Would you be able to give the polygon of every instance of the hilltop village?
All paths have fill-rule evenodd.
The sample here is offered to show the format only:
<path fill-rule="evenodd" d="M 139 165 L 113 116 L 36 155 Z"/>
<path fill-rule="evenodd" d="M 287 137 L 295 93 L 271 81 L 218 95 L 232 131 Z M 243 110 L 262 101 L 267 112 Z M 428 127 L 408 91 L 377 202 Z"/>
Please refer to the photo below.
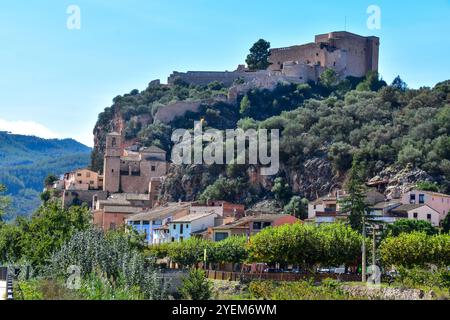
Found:
<path fill-rule="evenodd" d="M 61 191 L 63 206 L 86 204 L 93 213 L 93 223 L 104 230 L 112 230 L 128 225 L 145 234 L 148 245 L 182 241 L 194 237 L 218 241 L 234 235 L 252 235 L 267 227 L 300 222 L 293 212 L 277 212 L 267 209 L 250 210 L 243 205 L 224 201 L 220 199 L 210 199 L 204 203 L 196 202 L 160 202 L 160 189 L 168 172 L 169 165 L 167 152 L 156 146 L 143 147 L 138 143 L 126 145 L 123 132 L 107 133 L 102 174 L 84 169 L 65 174 L 63 178 L 47 188 Z M 380 42 L 377 37 L 365 37 L 347 32 L 332 32 L 327 34 L 317 35 L 313 43 L 283 48 L 271 49 L 268 70 L 251 71 L 242 64 L 236 71 L 214 72 L 190 71 L 186 73 L 175 72 L 168 78 L 168 87 L 180 81 L 195 85 L 207 85 L 213 82 L 220 82 L 231 87 L 227 100 L 233 100 L 241 93 L 253 88 L 272 88 L 281 81 L 297 83 L 317 82 L 324 71 L 331 68 L 340 79 L 351 77 L 359 78 L 371 71 L 378 71 L 379 48 Z M 389 224 L 403 218 L 427 221 L 438 228 L 450 210 L 450 196 L 434 192 L 417 190 L 412 187 L 408 190 L 394 189 L 381 193 L 379 187 L 384 181 L 373 181 L 369 184 L 366 199 L 372 219 Z M 318 197 L 308 205 L 308 217 L 301 222 L 315 224 L 332 223 L 349 219 L 341 204 L 347 195 L 344 190 L 334 189 L 326 197 Z M 189 111 L 195 111 L 200 105 L 190 102 L 181 102 L 159 110 L 155 118 L 164 122 L 169 122 Z"/>

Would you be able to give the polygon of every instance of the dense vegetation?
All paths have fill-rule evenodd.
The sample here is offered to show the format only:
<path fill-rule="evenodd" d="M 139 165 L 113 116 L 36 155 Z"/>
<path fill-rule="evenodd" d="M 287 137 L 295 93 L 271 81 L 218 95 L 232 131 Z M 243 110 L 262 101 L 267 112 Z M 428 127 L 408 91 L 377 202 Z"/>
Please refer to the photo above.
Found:
<path fill-rule="evenodd" d="M 155 144 L 171 152 L 170 136 L 174 128 L 192 129 L 194 120 L 204 119 L 204 128 L 229 129 L 239 127 L 243 129 L 258 128 L 281 129 L 280 155 L 282 164 L 279 177 L 285 179 L 297 200 L 316 197 L 316 190 L 309 190 L 307 194 L 295 189 L 293 180 L 296 175 L 304 176 L 301 167 L 310 159 L 323 159 L 331 163 L 334 175 L 344 176 L 350 168 L 353 158 L 357 157 L 361 163 L 364 179 L 374 177 L 389 166 L 398 171 L 408 166 L 412 169 L 423 169 L 435 183 L 426 186 L 442 192 L 450 192 L 450 81 L 439 83 L 433 88 L 410 89 L 399 77 L 389 86 L 373 71 L 362 79 L 349 78 L 340 82 L 333 71 L 329 70 L 323 74 L 319 83 L 297 84 L 280 83 L 274 90 L 254 89 L 240 97 L 237 105 L 220 102 L 205 102 L 198 113 L 188 112 L 184 117 L 178 118 L 168 125 L 152 121 L 144 126 L 140 125 L 139 117 L 155 114 L 153 108 L 161 108 L 170 101 L 206 98 L 226 94 L 226 89 L 216 83 L 204 87 L 178 83 L 174 86 L 152 85 L 142 92 L 137 91 L 116 98 L 112 107 L 106 109 L 99 117 L 96 129 L 100 142 L 93 154 L 93 165 L 101 168 L 101 156 L 104 140 L 102 134 L 113 129 L 113 117 L 122 117 L 127 125 L 126 132 L 127 139 L 138 139 L 146 145 Z M 275 198 L 270 188 L 249 182 L 249 166 L 230 165 L 226 167 L 210 166 L 190 166 L 179 169 L 167 179 L 163 189 L 165 200 L 192 200 L 220 194 L 230 200 L 250 204 L 267 197 Z M 193 177 L 192 184 L 185 184 L 189 177 Z M 284 199 L 285 205 L 292 199 Z"/>
<path fill-rule="evenodd" d="M 19 217 L 14 223 L 6 224 L 0 224 L 0 264 L 16 263 L 20 263 L 28 264 L 39 270 L 43 268 L 47 263 L 54 251 L 57 250 L 77 232 L 86 229 L 90 226 L 91 219 L 91 215 L 88 209 L 84 207 L 73 207 L 64 210 L 59 202 L 49 202 L 41 206 L 30 219 Z"/>
<path fill-rule="evenodd" d="M 43 181 L 50 174 L 60 175 L 71 170 L 86 167 L 89 163 L 89 154 L 91 149 L 71 139 L 59 140 L 54 139 L 48 140 L 30 136 L 15 135 L 4 132 L 0 132 L 0 183 L 5 185 L 7 189 L 7 194 L 11 196 L 12 203 L 5 216 L 5 220 L 11 220 L 17 216 L 30 216 L 40 205 L 39 195 L 44 188 Z"/>

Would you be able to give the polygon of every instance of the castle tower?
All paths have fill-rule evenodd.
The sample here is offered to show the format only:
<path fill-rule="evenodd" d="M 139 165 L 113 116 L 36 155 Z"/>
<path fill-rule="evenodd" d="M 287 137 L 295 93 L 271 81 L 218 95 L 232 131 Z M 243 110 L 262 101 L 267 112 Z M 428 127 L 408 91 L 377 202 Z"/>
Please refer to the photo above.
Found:
<path fill-rule="evenodd" d="M 120 158 L 122 154 L 122 138 L 120 134 L 115 132 L 109 133 L 106 137 L 106 150 L 104 160 L 104 179 L 103 190 L 111 193 L 115 193 L 119 192 L 120 188 Z"/>

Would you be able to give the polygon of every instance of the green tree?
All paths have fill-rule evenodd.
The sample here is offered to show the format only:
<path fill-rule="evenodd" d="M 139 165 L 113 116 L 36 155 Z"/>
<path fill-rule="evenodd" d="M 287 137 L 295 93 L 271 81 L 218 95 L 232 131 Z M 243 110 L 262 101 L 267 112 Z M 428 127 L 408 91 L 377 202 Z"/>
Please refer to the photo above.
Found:
<path fill-rule="evenodd" d="M 246 62 L 249 69 L 253 71 L 260 70 L 264 70 L 268 68 L 270 64 L 269 62 L 270 50 L 270 43 L 262 39 L 260 39 L 254 44 L 250 50 L 250 53 L 247 57 Z"/>
<path fill-rule="evenodd" d="M 277 178 L 276 178 L 273 185 L 272 190 L 271 190 L 275 197 L 275 199 L 283 204 L 286 204 L 292 196 L 292 191 L 289 185 L 283 178 L 279 177 Z"/>
<path fill-rule="evenodd" d="M 392 87 L 400 91 L 405 92 L 408 88 L 407 84 L 399 77 L 401 76 L 397 76 L 393 81 L 391 85 L 391 87 Z"/>
<path fill-rule="evenodd" d="M 77 232 L 86 229 L 90 226 L 91 219 L 91 215 L 87 207 L 72 207 L 68 209 L 64 209 L 58 201 L 51 201 L 41 206 L 28 222 L 21 224 L 22 234 L 20 241 L 24 258 L 34 266 L 39 267 L 45 265 L 47 259 Z"/>
<path fill-rule="evenodd" d="M 195 301 L 200 300 L 209 300 L 212 295 L 212 283 L 207 279 L 204 271 L 200 269 L 193 269 L 189 271 L 188 276 L 182 279 L 182 286 L 180 289 L 181 294 L 184 299 L 195 300 Z"/>
<path fill-rule="evenodd" d="M 58 178 L 54 175 L 51 174 L 47 176 L 44 181 L 44 185 L 45 187 L 50 186 L 52 186 L 57 180 L 58 182 Z"/>
<path fill-rule="evenodd" d="M 218 179 L 212 184 L 208 186 L 199 197 L 200 201 L 205 202 L 209 200 L 223 200 L 232 202 L 239 201 L 243 190 L 248 186 L 243 182 L 241 178 L 235 179 L 229 179 L 222 177 Z"/>
<path fill-rule="evenodd" d="M 294 215 L 296 217 L 302 220 L 304 220 L 308 218 L 308 200 L 300 197 L 298 196 L 293 196 L 289 202 L 284 208 L 284 212 L 288 214 Z"/>
<path fill-rule="evenodd" d="M 434 192 L 439 192 L 439 187 L 437 183 L 434 183 L 426 181 L 422 181 L 417 183 L 416 187 L 418 190 Z"/>
<path fill-rule="evenodd" d="M 448 134 L 450 134 L 450 104 L 447 104 L 441 109 L 436 118 L 439 126 Z"/>
<path fill-rule="evenodd" d="M 377 91 L 386 86 L 386 82 L 381 79 L 380 80 L 379 73 L 376 71 L 369 71 L 366 75 L 364 79 L 356 88 L 356 90 L 361 91 Z"/>
<path fill-rule="evenodd" d="M 333 163 L 333 167 L 335 171 L 339 173 L 347 171 L 351 167 L 352 159 L 352 146 L 342 142 L 339 142 L 332 144 L 329 150 L 328 155 Z"/>
<path fill-rule="evenodd" d="M 450 233 L 450 212 L 449 212 L 442 223 L 442 229 L 444 233 Z"/>
<path fill-rule="evenodd" d="M 42 202 L 46 203 L 47 202 L 51 199 L 51 192 L 48 190 L 45 191 L 40 194 L 40 198 Z"/>
<path fill-rule="evenodd" d="M 331 90 L 338 84 L 339 80 L 339 79 L 335 70 L 328 68 L 320 75 L 320 83 L 324 85 L 327 89 Z"/>
<path fill-rule="evenodd" d="M 364 171 L 362 165 L 356 157 L 353 161 L 352 167 L 349 173 L 348 179 L 345 184 L 345 190 L 347 191 L 347 195 L 341 202 L 342 210 L 340 211 L 349 213 L 349 223 L 353 230 L 360 232 L 362 232 L 363 228 L 363 219 L 367 216 L 368 212 L 368 206 L 366 203 L 366 198 L 365 194 L 366 190 L 364 183 Z"/>
<path fill-rule="evenodd" d="M 6 208 L 7 208 L 10 203 L 10 199 L 8 197 L 1 195 L 6 192 L 7 189 L 6 188 L 4 185 L 0 184 L 0 227 L 3 221 L 3 216 L 5 213 Z"/>
<path fill-rule="evenodd" d="M 226 263 L 241 264 L 246 260 L 248 256 L 246 248 L 247 238 L 242 236 L 231 236 L 224 240 L 219 242 L 212 243 L 208 255 L 208 262 L 222 263 Z"/>
<path fill-rule="evenodd" d="M 243 115 L 249 114 L 248 113 L 251 107 L 251 103 L 249 98 L 248 95 L 245 95 L 241 101 L 240 104 L 240 113 Z"/>
<path fill-rule="evenodd" d="M 0 225 L 0 264 L 6 264 L 16 262 L 20 260 L 22 254 L 22 250 L 20 242 L 22 235 L 22 229 L 18 225 L 14 223 L 15 224 L 6 224 Z"/>
<path fill-rule="evenodd" d="M 418 266 L 419 267 L 423 267 L 430 263 L 439 266 L 446 266 L 450 265 L 450 234 L 445 234 L 430 236 L 422 232 L 414 232 L 412 233 L 403 233 L 396 237 L 387 237 L 381 244 L 379 250 L 382 262 L 384 263 L 384 266 L 388 268 L 392 266 L 410 268 Z"/>
<path fill-rule="evenodd" d="M 343 224 L 325 224 L 319 226 L 317 229 L 318 237 L 320 240 L 319 249 L 321 252 L 319 255 L 320 258 L 318 262 L 324 266 L 356 265 L 361 253 L 362 237 L 357 231 L 355 231 L 350 227 Z"/>
<path fill-rule="evenodd" d="M 251 238 L 248 247 L 249 261 L 255 262 L 289 264 L 300 265 L 307 270 L 317 265 L 330 266 L 338 266 L 344 264 L 355 265 L 359 257 L 362 243 L 362 236 L 348 226 L 341 224 L 332 224 L 319 226 L 307 225 L 298 223 L 293 225 L 285 225 L 274 228 L 268 228 L 259 233 Z"/>
<path fill-rule="evenodd" d="M 405 165 L 405 166 L 409 164 L 418 165 L 422 163 L 423 159 L 423 155 L 422 151 L 418 149 L 411 144 L 408 144 L 399 152 L 398 157 L 398 162 L 403 165 Z"/>
<path fill-rule="evenodd" d="M 187 240 L 182 242 L 176 242 L 171 244 L 168 249 L 168 254 L 171 261 L 178 264 L 182 267 L 191 267 L 203 261 L 204 255 L 204 250 L 210 248 L 211 243 L 202 239 L 195 238 L 191 238 Z"/>
<path fill-rule="evenodd" d="M 428 235 L 434 235 L 438 233 L 437 229 L 433 227 L 433 225 L 427 221 L 418 220 L 404 219 L 400 219 L 394 223 L 387 226 L 384 237 L 388 236 L 391 237 L 396 237 L 404 233 L 422 232 Z"/>

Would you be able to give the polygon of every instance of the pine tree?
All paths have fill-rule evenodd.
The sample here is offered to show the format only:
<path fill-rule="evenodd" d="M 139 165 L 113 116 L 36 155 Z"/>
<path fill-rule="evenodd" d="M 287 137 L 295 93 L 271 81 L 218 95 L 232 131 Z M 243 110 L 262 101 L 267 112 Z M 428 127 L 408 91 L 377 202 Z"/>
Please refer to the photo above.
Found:
<path fill-rule="evenodd" d="M 368 211 L 368 206 L 366 202 L 366 194 L 365 196 L 366 189 L 364 183 L 364 170 L 360 162 L 355 158 L 353 161 L 352 167 L 349 173 L 349 177 L 345 185 L 345 188 L 347 192 L 347 196 L 341 201 L 341 212 L 349 212 L 349 223 L 353 230 L 360 232 L 362 232 L 363 228 L 363 221 Z"/>
<path fill-rule="evenodd" d="M 270 65 L 269 59 L 270 53 L 269 48 L 270 50 L 270 43 L 264 40 L 265 39 L 260 39 L 254 44 L 250 50 L 250 54 L 247 57 L 246 62 L 250 70 L 254 71 L 267 69 Z"/>

